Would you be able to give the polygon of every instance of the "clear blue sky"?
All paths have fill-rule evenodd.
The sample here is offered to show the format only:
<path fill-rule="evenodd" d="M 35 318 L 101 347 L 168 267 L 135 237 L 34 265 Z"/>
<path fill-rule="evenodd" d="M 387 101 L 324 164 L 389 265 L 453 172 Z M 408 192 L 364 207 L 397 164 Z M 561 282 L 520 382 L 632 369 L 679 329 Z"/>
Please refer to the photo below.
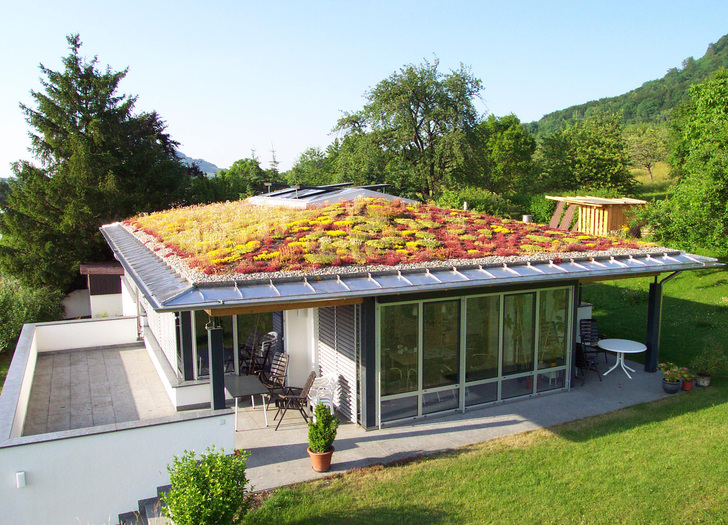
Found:
<path fill-rule="evenodd" d="M 728 32 L 728 1 L 463 1 L 459 2 L 413 1 L 187 1 L 24 1 L 0 0 L 2 75 L 0 83 L 0 178 L 10 174 L 10 162 L 32 158 L 28 150 L 28 127 L 17 104 L 32 102 L 28 91 L 40 89 L 38 63 L 58 70 L 67 51 L 66 34 L 80 33 L 86 56 L 97 55 L 101 64 L 116 70 L 130 67 L 120 91 L 138 96 L 138 111 L 158 110 L 185 154 L 226 167 L 254 151 L 267 168 L 274 147 L 282 170 L 288 169 L 307 147 L 326 147 L 334 138 L 330 133 L 341 112 L 361 109 L 365 91 L 404 65 L 438 57 L 444 72 L 464 62 L 485 85 L 479 110 L 499 116 L 514 112 L 524 123 L 570 105 L 624 93 L 677 67 L 688 57 L 701 58 L 709 44 Z"/>

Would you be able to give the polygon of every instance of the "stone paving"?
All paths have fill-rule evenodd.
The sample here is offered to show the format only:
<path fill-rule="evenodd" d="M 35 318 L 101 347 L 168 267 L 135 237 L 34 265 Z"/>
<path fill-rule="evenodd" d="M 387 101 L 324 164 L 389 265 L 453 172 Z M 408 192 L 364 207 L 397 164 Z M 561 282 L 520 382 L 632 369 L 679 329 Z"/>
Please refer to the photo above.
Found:
<path fill-rule="evenodd" d="M 40 353 L 37 360 L 24 431 L 24 436 L 167 416 L 176 414 L 145 348 L 140 346 L 129 348 L 103 348 L 77 351 Z"/>

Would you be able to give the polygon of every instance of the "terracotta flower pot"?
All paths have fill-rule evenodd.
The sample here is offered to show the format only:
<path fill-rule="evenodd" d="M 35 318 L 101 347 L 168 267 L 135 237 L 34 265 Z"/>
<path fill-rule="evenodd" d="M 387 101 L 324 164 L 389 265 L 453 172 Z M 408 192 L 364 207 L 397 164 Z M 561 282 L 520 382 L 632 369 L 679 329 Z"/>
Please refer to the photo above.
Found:
<path fill-rule="evenodd" d="M 308 446 L 307 451 L 311 459 L 312 467 L 316 472 L 325 472 L 329 470 L 333 453 L 334 453 L 335 448 L 332 446 L 329 451 L 321 453 L 313 452 Z"/>
<path fill-rule="evenodd" d="M 682 390 L 687 391 L 689 391 L 693 389 L 693 382 L 692 380 L 688 381 L 684 380 L 682 382 Z"/>

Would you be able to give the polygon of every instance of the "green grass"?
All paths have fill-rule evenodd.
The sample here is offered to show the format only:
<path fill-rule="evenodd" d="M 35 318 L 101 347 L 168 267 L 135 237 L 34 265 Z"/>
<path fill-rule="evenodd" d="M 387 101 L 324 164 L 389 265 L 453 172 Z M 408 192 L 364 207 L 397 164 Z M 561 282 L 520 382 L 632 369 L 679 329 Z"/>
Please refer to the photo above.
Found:
<path fill-rule="evenodd" d="M 12 360 L 12 354 L 7 352 L 3 352 L 5 353 L 0 353 L 0 393 L 1 393 L 4 382 L 7 375 L 11 360 Z"/>
<path fill-rule="evenodd" d="M 728 440 L 728 383 L 721 379 L 716 386 L 556 427 L 508 437 L 430 457 L 401 466 L 379 467 L 350 472 L 333 478 L 280 489 L 247 517 L 246 524 L 278 523 L 299 524 L 335 523 L 358 524 L 381 523 L 413 524 L 512 523 L 566 524 L 661 523 L 728 523 Z"/>
<path fill-rule="evenodd" d="M 653 180 L 650 180 L 647 170 L 639 169 L 633 169 L 632 173 L 635 177 L 638 183 L 637 192 L 639 197 L 648 201 L 655 200 L 661 200 L 665 198 L 673 185 L 675 184 L 676 180 L 670 177 L 670 168 L 668 164 L 660 162 L 652 168 Z"/>

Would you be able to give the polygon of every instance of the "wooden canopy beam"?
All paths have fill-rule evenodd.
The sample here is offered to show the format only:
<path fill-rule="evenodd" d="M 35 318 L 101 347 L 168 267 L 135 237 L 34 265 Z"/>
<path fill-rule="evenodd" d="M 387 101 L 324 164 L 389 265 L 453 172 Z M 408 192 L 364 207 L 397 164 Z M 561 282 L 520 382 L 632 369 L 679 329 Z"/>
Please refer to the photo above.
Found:
<path fill-rule="evenodd" d="M 280 311 L 324 307 L 339 306 L 343 306 L 363 303 L 363 298 L 355 298 L 321 301 L 310 301 L 289 303 L 271 304 L 229 307 L 224 307 L 212 309 L 204 309 L 205 312 L 212 317 L 216 317 L 232 315 L 240 315 L 264 313 L 268 313 Z"/>

